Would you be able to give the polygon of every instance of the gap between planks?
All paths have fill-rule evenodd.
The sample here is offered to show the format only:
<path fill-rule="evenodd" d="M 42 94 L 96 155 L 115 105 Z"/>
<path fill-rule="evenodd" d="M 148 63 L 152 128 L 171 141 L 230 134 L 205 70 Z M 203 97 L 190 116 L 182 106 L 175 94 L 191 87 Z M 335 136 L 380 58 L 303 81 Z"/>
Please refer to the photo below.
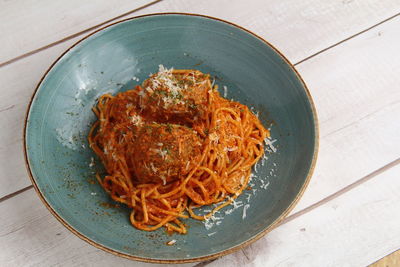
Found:
<path fill-rule="evenodd" d="M 300 214 L 292 219 L 301 215 L 300 212 L 306 213 L 308 209 L 311 210 L 325 203 L 324 200 L 329 201 L 342 194 L 350 190 L 356 186 L 362 183 L 392 167 L 400 163 L 400 158 L 390 163 L 375 171 L 351 184 L 331 195 L 294 214 L 286 218 L 282 224 L 290 219 L 293 215 Z M 15 58 L 0 64 L 0 67 L 7 65 L 41 51 L 71 39 L 89 31 L 90 31 L 117 19 L 133 13 L 162 1 L 164 0 L 156 0 L 145 5 L 125 13 L 92 27 L 58 41 Z M 293 64 L 295 66 L 296 66 L 326 51 L 337 46 L 374 28 L 382 24 L 391 20 L 400 15 L 400 13 L 398 13 L 357 33 L 334 44 L 311 55 Z M 0 203 L 21 193 L 34 187 L 31 185 L 24 188 L 0 198 Z M 9 107 L 8 109 L 13 107 Z"/>
<path fill-rule="evenodd" d="M 317 202 L 285 218 L 277 227 L 293 220 L 304 214 L 309 212 L 330 201 L 348 192 L 358 186 L 366 182 L 397 165 L 400 164 L 400 158 L 399 158 L 363 177 L 349 185 Z M 14 58 L 0 64 L 0 67 L 5 66 L 51 47 L 55 46 L 83 34 L 101 27 L 113 21 L 134 13 L 140 10 L 162 1 L 163 0 L 157 0 L 122 14 L 106 21 L 69 36 L 57 41 Z M 320 54 L 370 30 L 386 22 L 391 20 L 400 15 L 400 12 L 390 17 L 342 40 L 303 59 L 294 64 L 294 67 Z M 0 203 L 17 195 L 33 188 L 33 184 L 24 188 L 0 198 Z M 216 260 L 217 259 L 198 263 L 193 267 L 203 267 Z M 247 255 L 242 250 L 245 256 Z"/>
<path fill-rule="evenodd" d="M 400 13 L 398 13 L 394 15 L 365 29 L 342 40 L 317 52 L 301 60 L 294 64 L 294 66 L 298 65 L 324 52 L 341 44 L 347 41 L 364 33 L 378 26 L 395 18 L 400 15 Z M 1 64 L 0 66 L 1 68 Z"/>
<path fill-rule="evenodd" d="M 368 181 L 390 169 L 400 164 L 400 158 L 399 158 L 365 176 L 361 178 L 349 185 L 321 200 L 304 209 L 297 212 L 291 215 L 284 219 L 281 223 L 276 226 L 276 228 L 301 216 L 327 203 L 359 186 Z M 6 196 L 0 199 L 0 203 L 17 195 L 33 188 L 33 184 L 29 186 L 24 188 L 20 190 Z M 212 260 L 201 262 L 192 267 L 204 267 L 218 259 L 218 258 Z M 242 253 L 247 257 L 247 256 L 241 248 Z"/>
<path fill-rule="evenodd" d="M 57 45 L 72 39 L 86 33 L 99 28 L 109 23 L 119 19 L 143 9 L 151 6 L 164 0 L 156 0 L 137 8 L 124 13 L 120 15 L 93 26 L 81 31 L 74 34 L 68 36 L 55 42 L 51 43 L 47 45 L 36 49 L 21 55 L 6 61 L 2 63 L 0 63 L 0 67 L 2 67 L 13 63 L 27 57 Z"/>
<path fill-rule="evenodd" d="M 131 14 L 163 1 L 164 0 L 156 0 L 154 1 L 142 6 L 122 14 L 106 21 L 69 36 L 66 37 L 60 40 L 47 45 L 40 48 L 36 49 L 4 62 L 0 63 L 0 67 L 2 67 L 13 63 L 27 57 L 62 43 L 101 27 L 102 26 Z M 351 39 L 372 29 L 400 15 L 400 12 L 394 15 L 371 26 L 338 42 L 311 55 L 293 64 L 295 66 L 300 64 L 334 47 Z"/>
<path fill-rule="evenodd" d="M 1 198 L 0 199 L 0 203 L 17 195 L 33 188 L 33 185 L 30 185 L 26 187 L 14 192 L 4 196 Z"/>
<path fill-rule="evenodd" d="M 366 182 L 388 170 L 394 167 L 399 164 L 400 164 L 400 158 L 399 158 L 395 160 L 378 169 L 367 175 L 361 178 L 349 185 L 332 194 L 317 202 L 287 217 L 279 224 L 276 226 L 278 227 L 281 225 L 291 221 L 304 214 L 309 212 L 330 201 L 350 191 L 356 187 Z"/>
<path fill-rule="evenodd" d="M 274 228 L 274 229 L 299 217 L 325 204 L 346 193 L 368 181 L 375 177 L 392 168 L 400 164 L 400 158 L 399 158 L 363 177 L 349 185 L 334 193 L 315 203 L 287 217 Z M 219 258 L 208 261 L 201 262 L 192 267 L 203 267 L 216 260 Z M 246 254 L 243 249 L 239 250 L 243 253 L 246 258 L 249 258 Z"/>

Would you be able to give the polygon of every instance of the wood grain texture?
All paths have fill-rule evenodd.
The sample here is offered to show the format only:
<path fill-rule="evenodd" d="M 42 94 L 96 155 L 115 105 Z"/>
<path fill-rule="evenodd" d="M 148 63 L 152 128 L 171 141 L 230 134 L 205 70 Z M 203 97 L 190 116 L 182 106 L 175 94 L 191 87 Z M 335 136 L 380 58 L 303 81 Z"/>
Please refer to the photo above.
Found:
<path fill-rule="evenodd" d="M 0 188 L 0 198 L 19 190 L 31 184 L 26 171 L 24 160 L 22 143 L 23 127 L 26 110 L 32 94 L 39 80 L 46 70 L 57 57 L 76 40 L 72 40 L 54 48 L 46 50 L 29 57 L 10 65 L 0 68 L 0 83 L 5 87 L 2 87 L 0 99 L 0 126 L 3 130 L 0 133 L 0 180 L 3 184 Z"/>
<path fill-rule="evenodd" d="M 0 220 L 2 224 L 0 231 L 0 266 L 7 266 L 134 266 L 171 266 L 173 265 L 150 264 L 141 263 L 121 258 L 105 252 L 92 246 L 78 238 L 70 232 L 55 219 L 47 210 L 37 197 L 34 190 L 30 190 L 3 202 L 0 206 Z M 185 264 L 180 266 L 192 266 L 195 264 Z"/>
<path fill-rule="evenodd" d="M 395 103 L 399 96 L 395 91 L 395 85 L 398 78 L 395 74 L 398 70 L 400 62 L 391 52 L 400 44 L 396 32 L 400 24 L 399 18 L 382 25 L 376 29 L 335 48 L 331 54 L 321 55 L 303 64 L 298 67 L 308 82 L 312 82 L 318 78 L 320 83 L 326 79 L 326 86 L 309 84 L 320 112 L 321 126 L 321 148 L 316 173 L 297 210 L 305 207 L 342 188 L 388 162 L 392 159 L 399 156 L 399 124 L 395 123 L 400 113 L 400 105 Z M 31 248 L 44 246 L 46 253 L 62 256 L 62 251 L 68 255 L 78 245 L 78 252 L 87 251 L 81 247 L 85 244 L 77 239 L 76 243 L 60 245 L 54 252 L 50 244 L 38 242 L 28 246 L 20 245 L 31 255 Z M 34 211 L 38 224 L 52 229 L 53 233 L 63 229 L 61 225 L 51 222 L 55 221 L 41 205 L 38 201 L 38 207 L 32 204 L 38 211 Z M 259 246 L 269 248 L 269 243 L 264 244 L 264 240 L 270 240 L 270 235 L 243 251 L 255 259 L 271 252 L 262 250 Z M 10 218 L 11 222 L 28 220 L 20 229 L 32 227 L 29 212 L 18 218 Z M 376 81 L 376 77 L 372 75 L 385 64 L 388 66 L 383 82 Z M 13 237 L 15 228 L 6 228 L 4 234 L 4 242 L 9 244 Z M 91 252 L 93 262 L 102 261 L 103 252 Z M 37 239 L 44 240 L 42 233 L 38 230 L 32 232 L 31 242 Z M 16 204 L 22 205 L 20 200 L 15 202 L 14 198 L 1 203 L 0 207 Z M 239 256 L 242 252 L 226 257 L 228 261 L 238 257 L 239 262 L 245 261 L 246 256 Z M 345 75 L 347 67 L 350 74 L 354 63 L 358 66 L 358 71 L 353 75 Z M 20 258 L 20 250 L 10 251 L 9 258 Z M 368 62 L 361 64 L 357 63 L 366 55 L 370 56 Z M 350 95 L 354 90 L 354 96 L 346 102 L 343 97 L 344 94 Z M 310 234 L 309 239 L 302 241 L 313 243 L 316 237 Z M 79 263 L 85 262 L 86 257 L 78 253 Z M 34 194 L 30 193 L 31 197 L 27 199 L 29 205 L 33 202 Z M 282 249 L 286 248 L 282 241 L 273 246 L 281 245 Z M 340 58 L 349 58 L 345 65 Z M 348 117 L 348 112 L 355 111 L 352 117 Z M 299 230 L 290 228 L 286 231 L 292 232 Z M 285 234 L 279 234 L 278 237 L 285 239 Z M 364 40 L 370 41 L 364 48 Z M 340 81 L 339 87 L 334 85 L 336 81 Z M 370 75 L 361 75 L 369 70 Z M 358 231 L 366 231 L 370 228 L 363 228 Z M 15 210 L 12 206 L 4 209 Z M 381 94 L 382 90 L 391 94 Z M 330 116 L 340 116 L 329 120 Z M 330 70 L 344 68 L 334 72 Z M 326 90 L 330 86 L 334 86 L 331 90 Z M 376 145 L 370 145 L 372 139 Z M 50 236 L 47 242 L 53 242 Z M 348 238 L 347 242 L 352 242 L 352 238 Z M 327 73 L 323 72 L 325 64 Z M 37 258 L 45 257 L 44 253 Z M 336 226 L 340 227 L 339 220 Z M 386 254 L 391 251 L 387 248 Z M 324 58 L 323 62 L 318 60 Z M 329 243 L 330 239 L 324 241 Z M 5 210 L 5 214 L 10 213 Z M 371 248 L 373 242 L 371 238 Z M 76 237 L 67 237 L 72 239 Z"/>
<path fill-rule="evenodd" d="M 397 122 L 400 114 L 400 96 L 398 92 L 400 60 L 397 50 L 400 45 L 399 32 L 400 24 L 399 19 L 395 18 L 355 38 L 337 46 L 297 66 L 308 84 L 316 103 L 321 125 L 321 147 L 315 174 L 308 189 L 294 212 L 299 211 L 354 182 L 399 157 L 400 149 L 400 126 Z M 327 259 L 331 265 L 366 265 L 393 251 L 400 246 L 399 234 L 388 237 L 387 231 L 393 231 L 393 219 L 388 214 L 398 214 L 398 200 L 390 188 L 398 190 L 392 176 L 400 175 L 398 166 L 338 198 L 331 201 L 287 223 L 247 249 L 214 262 L 212 266 L 251 265 L 262 266 L 266 263 L 281 266 L 300 265 L 304 262 L 309 266 L 327 265 L 322 260 Z M 288 1 L 253 1 L 249 3 L 220 1 L 182 1 L 170 0 L 148 8 L 142 12 L 181 11 L 201 13 L 220 17 L 247 27 L 270 41 L 285 53 L 291 61 L 296 62 L 340 41 L 398 12 L 399 1 L 307 1 L 295 3 Z M 57 265 L 127 265 L 142 266 L 105 253 L 88 245 L 64 229 L 45 209 L 31 189 L 0 203 L 0 219 L 3 224 L 0 233 L 0 265 L 13 266 L 27 263 L 38 266 Z M 23 119 L 27 103 L 37 81 L 55 58 L 79 38 L 75 38 L 4 67 L 0 68 L 0 82 L 3 86 L 0 98 L 0 134 L 0 197 L 21 189 L 30 184 L 22 160 L 21 132 Z"/>
<path fill-rule="evenodd" d="M 371 267 L 393 267 L 400 266 L 400 250 L 398 250 L 388 255 L 374 263 L 368 266 Z"/>
<path fill-rule="evenodd" d="M 242 251 L 222 258 L 210 264 L 209 266 L 311 266 L 363 266 L 378 259 L 397 248 L 400 241 L 400 231 L 399 227 L 400 218 L 392 217 L 400 207 L 400 181 L 398 177 L 400 170 L 400 164 L 384 173 L 337 198 L 328 202 L 314 210 L 279 227 L 264 238 Z M 110 264 L 139 266 L 146 265 L 119 258 L 92 247 L 69 232 L 51 215 L 40 202 L 33 190 L 29 190 L 0 204 L 0 218 L 2 225 L 0 232 L 0 261 L 3 266 L 19 266 L 29 262 L 29 266 L 106 266 Z M 185 266 L 193 266 L 193 264 L 186 264 Z"/>
<path fill-rule="evenodd" d="M 345 3 L 338 1 L 330 1 L 328 6 L 324 7 L 317 0 L 300 2 L 295 5 L 290 1 L 269 1 L 267 5 L 262 1 L 251 1 L 247 4 L 239 0 L 230 4 L 225 0 L 216 2 L 209 0 L 204 2 L 192 1 L 171 0 L 165 2 L 161 2 L 134 14 L 148 13 L 166 11 L 183 11 L 217 16 L 235 22 L 252 30 L 273 43 L 287 55 L 291 61 L 295 62 L 310 55 L 321 48 L 321 39 L 328 38 L 324 43 L 328 46 L 334 44 L 351 35 L 356 31 L 369 27 L 393 12 L 396 8 L 395 1 L 366 1 L 361 4 Z M 22 124 L 27 104 L 30 96 L 44 72 L 61 53 L 81 37 L 77 37 L 11 64 L 0 68 L 0 83 L 4 85 L 0 99 L 0 127 L 5 129 L 0 135 L 0 163 L 0 173 L 5 174 L 0 177 L 2 184 L 0 190 L 0 198 L 23 188 L 30 184 L 23 167 L 21 138 Z M 313 42 L 304 42 L 293 45 L 293 39 L 301 39 L 305 36 Z M 326 34 L 326 27 L 337 33 L 336 38 L 332 40 L 332 34 Z M 294 23 L 281 23 L 285 20 L 302 24 L 302 26 L 288 27 Z M 319 27 L 326 16 L 332 18 L 323 23 L 324 27 Z M 279 17 L 282 22 L 278 25 L 273 24 Z M 371 8 L 377 8 L 377 12 L 371 14 Z M 350 12 L 355 18 L 351 19 L 346 15 Z M 303 13 L 308 14 L 305 18 L 298 15 Z M 349 25 L 343 28 L 346 20 Z M 325 14 L 321 18 L 320 13 Z M 310 27 L 314 29 L 310 32 Z"/>
<path fill-rule="evenodd" d="M 400 44 L 399 32 L 400 24 L 400 16 L 392 20 L 301 64 L 297 67 L 308 85 L 315 102 L 320 122 L 320 155 L 314 175 L 308 188 L 294 212 L 302 209 L 321 199 L 322 195 L 329 195 L 386 164 L 400 157 L 400 124 L 396 122 L 400 112 L 400 93 L 398 89 L 400 65 L 400 55 L 396 52 Z"/>
<path fill-rule="evenodd" d="M 201 1 L 193 0 L 166 0 L 124 17 L 140 14 L 145 14 L 157 12 L 186 12 L 197 13 L 214 16 L 234 22 L 258 33 L 277 45 L 292 61 L 298 61 L 381 21 L 400 12 L 400 3 L 396 0 L 384 0 L 380 1 L 370 0 L 357 1 L 351 0 L 315 0 L 295 1 L 253 0 L 249 1 L 233 0 L 205 0 Z M 0 6 L 0 30 L 3 34 L 0 38 L 3 46 L 0 55 L 0 64 L 6 61 L 53 43 L 128 12 L 153 1 L 148 0 L 118 1 L 118 5 L 102 0 L 82 3 L 77 0 L 69 1 L 62 4 L 49 0 L 42 1 L 35 3 L 29 0 L 3 1 Z"/>
<path fill-rule="evenodd" d="M 152 0 L 121 0 L 116 4 L 108 0 L 88 1 L 71 0 L 69 1 L 55 1 L 47 0 L 43 1 L 25 0 L 19 0 L 15 1 L 0 1 L 0 8 L 0 42 L 2 46 L 0 53 L 0 63 L 1 63 L 64 38 L 82 31 L 104 22 L 125 13 L 152 2 Z"/>
<path fill-rule="evenodd" d="M 394 216 L 400 208 L 400 181 L 399 177 L 400 165 L 397 166 L 372 179 L 337 198 L 324 204 L 316 209 L 285 224 L 272 231 L 269 235 L 240 252 L 226 256 L 208 265 L 209 267 L 224 266 L 329 266 L 365 266 L 399 248 L 400 240 L 400 216 Z"/>
<path fill-rule="evenodd" d="M 297 62 L 371 26 L 391 16 L 400 13 L 400 0 L 384 0 L 380 1 L 372 0 L 308 0 L 298 1 L 252 0 L 248 1 L 234 0 L 206 0 L 202 1 L 192 0 L 169 0 L 139 11 L 136 14 L 144 14 L 152 12 L 189 12 L 209 15 L 230 21 L 246 28 L 267 39 L 289 58 L 293 62 Z"/>
<path fill-rule="evenodd" d="M 400 25 L 400 18 L 396 18 L 313 59 L 301 64 L 298 68 L 303 75 L 311 90 L 319 112 L 321 124 L 321 134 L 320 155 L 314 176 L 300 203 L 293 212 L 297 212 L 321 199 L 321 194 L 328 195 L 337 191 L 345 184 L 363 176 L 357 176 L 370 173 L 372 168 L 378 168 L 384 165 L 383 159 L 398 159 L 400 155 L 400 125 L 398 119 L 400 112 L 399 94 L 396 87 L 400 65 L 400 58 L 395 51 L 400 44 L 398 32 Z M 297 220 L 302 220 L 313 214 L 313 220 L 321 224 L 318 232 L 307 232 L 306 224 L 299 224 L 293 228 L 288 228 L 291 222 L 276 229 L 281 242 L 274 242 L 275 231 L 263 239 L 243 251 L 214 262 L 211 266 L 228 266 L 232 263 L 245 263 L 250 265 L 261 266 L 266 263 L 273 266 L 364 266 L 400 247 L 400 235 L 392 232 L 394 225 L 400 224 L 400 218 L 392 212 L 386 213 L 386 204 L 379 207 L 385 211 L 378 213 L 371 211 L 370 215 L 361 216 L 358 212 L 352 211 L 347 213 L 349 223 L 362 217 L 355 225 L 347 224 L 348 232 L 336 232 L 332 235 L 324 214 L 318 210 L 301 215 Z M 363 197 L 367 201 L 373 191 L 378 194 L 382 187 L 393 187 L 393 183 L 387 182 L 379 186 L 372 186 L 370 191 L 348 198 L 348 202 L 343 202 L 340 206 L 346 208 Z M 392 204 L 399 201 L 391 195 L 384 192 L 380 195 Z M 400 167 L 388 171 L 397 181 L 400 174 Z M 346 222 L 341 219 L 336 221 L 333 230 L 340 230 Z M 331 205 L 335 210 L 340 204 L 331 204 L 337 200 L 333 200 L 322 206 Z M 280 254 L 273 247 L 281 244 L 283 248 Z M 363 219 L 379 217 L 381 221 L 373 220 L 369 223 Z M 360 205 L 360 213 L 365 208 L 368 204 Z M 306 237 L 300 238 L 298 232 L 303 232 Z M 337 123 L 344 125 L 333 130 Z M 287 236 L 281 232 L 287 228 Z M 386 95 L 386 101 L 381 97 Z M 310 243 L 316 243 L 305 248 Z M 374 181 L 382 178 L 378 176 Z"/>

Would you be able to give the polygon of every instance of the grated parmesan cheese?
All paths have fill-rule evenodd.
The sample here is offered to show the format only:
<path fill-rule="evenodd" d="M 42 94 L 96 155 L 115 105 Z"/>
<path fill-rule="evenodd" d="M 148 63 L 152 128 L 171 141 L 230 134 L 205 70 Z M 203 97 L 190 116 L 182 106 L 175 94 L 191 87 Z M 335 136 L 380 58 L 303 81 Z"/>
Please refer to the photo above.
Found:
<path fill-rule="evenodd" d="M 89 164 L 90 169 L 91 168 L 95 165 L 94 160 L 93 156 L 92 158 L 91 156 L 91 162 Z"/>
<path fill-rule="evenodd" d="M 161 180 L 163 181 L 163 185 L 166 185 L 166 177 L 164 175 L 160 175 Z"/>
<path fill-rule="evenodd" d="M 247 196 L 246 200 L 248 201 L 246 202 L 250 202 L 250 197 L 251 199 L 252 194 L 246 194 Z"/>
<path fill-rule="evenodd" d="M 225 147 L 224 150 L 225 151 L 231 152 L 237 150 L 238 148 L 239 147 L 235 147 L 229 148 L 230 147 Z"/>
<path fill-rule="evenodd" d="M 133 115 L 131 118 L 131 120 L 132 124 L 136 126 L 140 126 L 143 125 L 143 121 L 141 116 L 137 115 Z"/>
<path fill-rule="evenodd" d="M 214 133 L 209 134 L 210 141 L 211 141 L 217 144 L 219 140 L 219 135 L 218 137 L 217 133 L 213 132 Z"/>
<path fill-rule="evenodd" d="M 245 180 L 245 176 L 241 176 L 240 180 L 240 184 L 243 185 Z"/>
<path fill-rule="evenodd" d="M 233 207 L 232 209 L 226 210 L 225 213 L 227 215 L 231 214 L 234 210 Z"/>
<path fill-rule="evenodd" d="M 211 229 L 213 227 L 214 223 L 209 219 L 205 219 L 204 221 L 204 225 L 206 229 L 207 230 Z"/>
<path fill-rule="evenodd" d="M 272 144 L 275 143 L 277 140 L 276 139 L 272 140 L 267 137 L 267 138 L 264 139 L 264 142 L 266 146 L 266 149 L 270 152 L 275 152 L 273 153 L 277 152 L 277 150 L 275 146 Z"/>
<path fill-rule="evenodd" d="M 261 186 L 262 189 L 266 190 L 270 183 L 269 180 L 267 183 Z"/>
<path fill-rule="evenodd" d="M 165 150 L 158 149 L 158 152 L 163 159 L 164 160 L 165 160 L 166 156 L 168 152 L 169 151 Z"/>
<path fill-rule="evenodd" d="M 250 206 L 251 205 L 248 204 L 244 205 L 243 210 L 242 219 L 245 219 L 246 218 L 246 214 L 247 210 Z"/>
<path fill-rule="evenodd" d="M 204 223 L 204 225 L 207 230 L 211 229 L 214 225 L 220 225 L 222 222 L 223 217 L 216 217 L 214 213 L 210 218 L 205 218 Z"/>
<path fill-rule="evenodd" d="M 228 90 L 227 86 L 223 86 L 224 92 L 223 96 L 224 96 L 225 99 L 227 96 Z"/>
<path fill-rule="evenodd" d="M 158 170 L 154 165 L 152 161 L 150 164 L 151 170 L 154 172 L 152 173 L 156 173 Z"/>
<path fill-rule="evenodd" d="M 234 209 L 236 209 L 242 206 L 243 206 L 243 202 L 241 201 L 239 201 L 233 200 L 232 204 Z M 229 198 L 231 199 L 230 196 Z"/>

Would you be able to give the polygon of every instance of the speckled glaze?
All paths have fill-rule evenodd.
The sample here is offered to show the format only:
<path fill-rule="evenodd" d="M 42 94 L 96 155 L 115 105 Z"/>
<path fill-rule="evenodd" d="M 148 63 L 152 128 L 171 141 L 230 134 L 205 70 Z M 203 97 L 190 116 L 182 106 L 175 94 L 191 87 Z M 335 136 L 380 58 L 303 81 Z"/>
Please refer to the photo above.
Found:
<path fill-rule="evenodd" d="M 67 51 L 52 65 L 39 84 L 30 104 L 24 132 L 25 148 L 28 170 L 36 190 L 46 206 L 67 228 L 89 243 L 114 254 L 132 259 L 152 262 L 177 263 L 205 260 L 230 253 L 259 238 L 272 229 L 293 207 L 303 192 L 309 180 L 316 160 L 318 141 L 317 118 L 308 90 L 291 64 L 274 48 L 264 40 L 239 27 L 224 21 L 202 16 L 187 14 L 155 14 L 126 20 L 102 29 L 80 41 Z M 253 180 L 256 193 L 247 200 L 247 194 L 240 196 L 238 200 L 250 205 L 243 220 L 243 206 L 225 216 L 219 225 L 213 225 L 208 231 L 202 222 L 190 219 L 185 221 L 189 229 L 188 234 L 168 236 L 162 229 L 151 233 L 137 230 L 129 224 L 129 210 L 123 206 L 116 207 L 95 180 L 94 172 L 102 170 L 100 162 L 91 163 L 91 158 L 97 159 L 88 147 L 86 137 L 95 117 L 91 110 L 97 97 L 107 92 L 114 93 L 132 88 L 137 83 L 136 78 L 142 82 L 149 74 L 157 71 L 159 63 L 167 67 L 198 69 L 213 76 L 220 87 L 228 86 L 228 97 L 253 107 L 257 111 L 264 125 L 268 127 L 272 123 L 272 138 L 277 140 L 274 144 L 279 151 L 267 155 L 269 159 L 263 167 L 259 163 L 257 175 Z M 232 207 L 227 207 L 215 216 L 220 217 Z M 165 243 L 174 239 L 176 243 L 170 247 Z"/>

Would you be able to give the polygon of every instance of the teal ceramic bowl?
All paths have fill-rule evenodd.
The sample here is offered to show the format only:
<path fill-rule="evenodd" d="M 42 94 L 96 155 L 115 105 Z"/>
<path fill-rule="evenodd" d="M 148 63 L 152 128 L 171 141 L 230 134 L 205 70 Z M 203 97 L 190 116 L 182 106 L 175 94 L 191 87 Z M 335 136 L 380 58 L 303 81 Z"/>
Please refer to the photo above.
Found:
<path fill-rule="evenodd" d="M 318 142 L 317 119 L 311 97 L 302 79 L 287 59 L 271 45 L 259 37 L 240 27 L 224 21 L 203 16 L 187 14 L 154 14 L 121 21 L 89 35 L 69 49 L 52 65 L 40 82 L 34 94 L 28 111 L 24 134 L 26 159 L 29 173 L 36 190 L 46 206 L 59 221 L 80 238 L 101 249 L 126 258 L 150 262 L 177 263 L 206 260 L 233 252 L 263 236 L 281 221 L 295 205 L 308 183 L 316 161 Z M 227 96 L 254 108 L 265 126 L 270 127 L 276 153 L 267 152 L 268 159 L 258 164 L 251 183 L 252 188 L 239 197 L 234 207 L 227 207 L 215 215 L 216 219 L 205 223 L 190 219 L 185 221 L 189 229 L 186 235 L 168 235 L 162 230 L 151 232 L 140 231 L 131 226 L 129 220 L 129 210 L 123 206 L 116 207 L 109 197 L 95 181 L 94 173 L 102 169 L 88 145 L 86 138 L 91 124 L 96 120 L 91 108 L 99 96 L 107 92 L 115 93 L 129 89 L 152 73 L 156 72 L 159 64 L 180 69 L 198 69 L 213 76 L 220 88 L 228 87 Z M 172 240 L 176 240 L 175 245 L 165 245 Z"/>

